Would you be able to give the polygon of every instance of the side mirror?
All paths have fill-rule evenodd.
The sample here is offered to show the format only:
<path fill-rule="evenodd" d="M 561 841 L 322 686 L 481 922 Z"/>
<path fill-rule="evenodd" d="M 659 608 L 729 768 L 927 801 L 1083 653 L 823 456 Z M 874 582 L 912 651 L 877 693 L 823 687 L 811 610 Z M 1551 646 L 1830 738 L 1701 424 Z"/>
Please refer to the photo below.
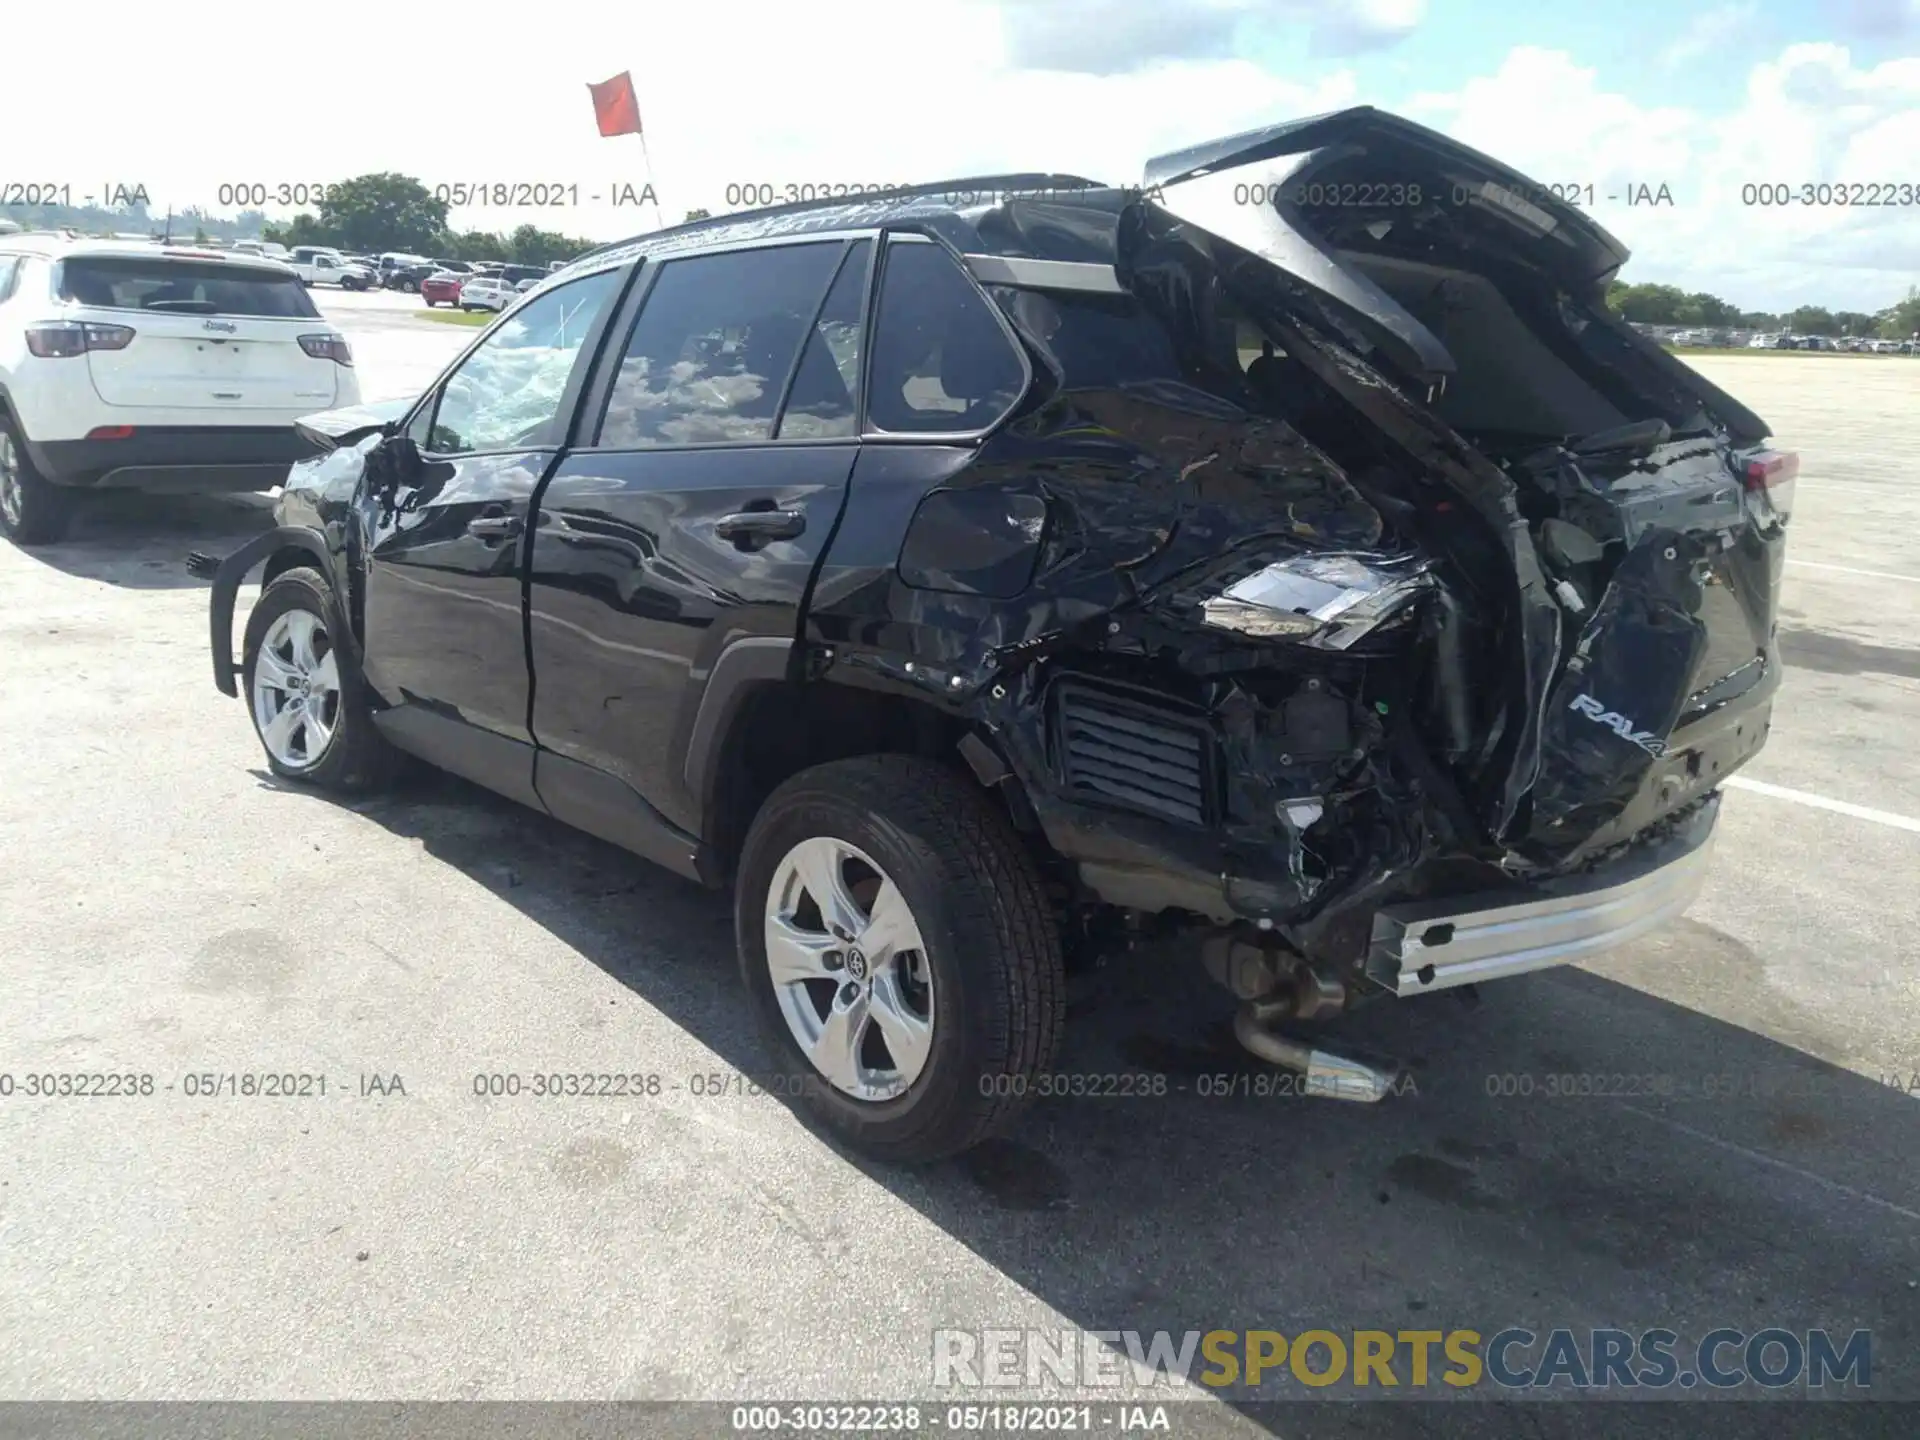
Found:
<path fill-rule="evenodd" d="M 366 461 L 366 482 L 372 493 L 384 499 L 391 497 L 401 489 L 413 486 L 425 469 L 425 464 L 417 443 L 408 435 L 389 435 L 373 448 Z"/>

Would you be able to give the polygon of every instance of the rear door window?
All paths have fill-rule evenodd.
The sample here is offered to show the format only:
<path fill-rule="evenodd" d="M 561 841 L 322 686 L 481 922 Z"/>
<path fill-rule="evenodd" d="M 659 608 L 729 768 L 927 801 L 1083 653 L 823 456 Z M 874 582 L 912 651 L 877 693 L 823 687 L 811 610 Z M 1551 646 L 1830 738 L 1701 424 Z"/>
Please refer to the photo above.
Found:
<path fill-rule="evenodd" d="M 873 243 L 864 239 L 850 248 L 810 334 L 776 432 L 781 439 L 811 439 L 849 437 L 857 434 L 863 308 Z"/>
<path fill-rule="evenodd" d="M 868 421 L 875 430 L 902 433 L 960 433 L 988 429 L 1010 410 L 1024 391 L 1028 375 L 1020 354 L 989 303 L 943 247 L 930 241 L 893 237 L 887 247 L 876 318 Z"/>
<path fill-rule="evenodd" d="M 66 259 L 59 267 L 58 294 L 64 299 L 91 307 L 263 318 L 319 318 L 319 312 L 296 276 L 225 262 L 113 256 L 83 256 Z"/>
<path fill-rule="evenodd" d="M 664 262 L 629 338 L 595 444 L 610 449 L 765 441 L 771 439 L 781 396 L 844 251 L 841 242 L 820 242 L 683 258 Z"/>

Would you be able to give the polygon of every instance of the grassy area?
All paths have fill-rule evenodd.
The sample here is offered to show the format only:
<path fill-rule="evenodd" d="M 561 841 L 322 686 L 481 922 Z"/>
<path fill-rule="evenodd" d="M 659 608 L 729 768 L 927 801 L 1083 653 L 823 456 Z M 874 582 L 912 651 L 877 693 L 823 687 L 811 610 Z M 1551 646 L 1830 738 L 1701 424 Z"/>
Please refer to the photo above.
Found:
<path fill-rule="evenodd" d="M 420 318 L 438 323 L 467 326 L 484 326 L 497 317 L 494 313 L 485 311 L 471 312 L 435 308 L 421 312 Z"/>

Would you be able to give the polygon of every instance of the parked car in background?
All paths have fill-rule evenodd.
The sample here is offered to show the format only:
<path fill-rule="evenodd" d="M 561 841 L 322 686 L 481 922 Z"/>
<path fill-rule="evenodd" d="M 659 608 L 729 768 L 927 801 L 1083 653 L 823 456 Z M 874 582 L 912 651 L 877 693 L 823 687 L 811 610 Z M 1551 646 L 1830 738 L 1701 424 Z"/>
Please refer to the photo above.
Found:
<path fill-rule="evenodd" d="M 286 263 L 304 285 L 336 285 L 345 290 L 358 291 L 374 288 L 377 282 L 375 271 L 354 263 L 339 251 L 318 247 L 294 247 Z"/>
<path fill-rule="evenodd" d="M 534 278 L 530 277 L 518 281 L 514 288 L 516 292 L 523 294 L 537 287 L 547 277 Z"/>
<path fill-rule="evenodd" d="M 421 282 L 419 291 L 425 304 L 431 308 L 443 303 L 451 305 L 457 304 L 463 284 L 472 277 L 444 271 L 436 271 L 428 276 Z"/>
<path fill-rule="evenodd" d="M 380 256 L 379 283 L 386 289 L 416 291 L 420 280 L 432 272 L 435 263 L 428 257 L 396 252 L 389 252 Z"/>
<path fill-rule="evenodd" d="M 437 271 L 464 276 L 473 273 L 473 266 L 468 262 L 446 259 L 436 259 L 431 262 Z"/>
<path fill-rule="evenodd" d="M 1781 677 L 1776 600 L 1797 461 L 1768 447 L 1766 421 L 1608 313 L 1604 290 L 1629 253 L 1584 211 L 1441 133 L 1364 106 L 1188 147 L 1109 187 L 1064 176 L 997 176 L 991 191 L 1048 187 L 1049 225 L 1022 225 L 1019 200 L 957 208 L 935 184 L 890 199 L 793 205 L 672 228 L 597 252 L 516 305 L 410 405 L 306 421 L 339 448 L 288 477 L 274 529 L 222 560 L 202 555 L 215 683 L 244 707 L 276 775 L 346 792 L 377 785 L 400 749 L 732 894 L 738 967 L 783 1096 L 848 1146 L 893 1161 L 932 1161 L 1005 1131 L 1051 1069 L 1067 1014 L 1064 953 L 1106 933 L 1155 933 L 1232 992 L 1238 1043 L 1301 1077 L 1294 1094 L 1380 1101 L 1405 1070 L 1341 1047 L 1328 1017 L 1591 957 L 1675 919 L 1705 884 L 1723 783 L 1761 751 Z M 1279 156 L 1292 183 L 1381 201 L 1299 210 L 1233 200 Z M 1381 180 L 1517 198 L 1477 213 L 1388 206 Z M 242 579 L 265 566 L 235 664 L 233 606 Z M 1479 1040 L 1488 1028 L 1435 1018 L 1393 1029 Z"/>
<path fill-rule="evenodd" d="M 293 429 L 296 418 L 359 400 L 348 342 L 323 318 L 291 269 L 275 260 L 229 252 L 21 234 L 0 236 L 0 532 L 22 545 L 56 540 L 63 532 L 77 491 L 147 489 L 183 492 L 266 489 L 282 481 L 290 464 L 317 449 Z"/>
<path fill-rule="evenodd" d="M 484 310 L 498 312 L 518 298 L 514 287 L 498 276 L 476 275 L 466 278 L 462 283 L 455 301 L 463 312 Z"/>
<path fill-rule="evenodd" d="M 395 266 L 389 271 L 383 282 L 385 288 L 416 294 L 425 280 L 440 270 L 434 262 L 424 260 Z"/>

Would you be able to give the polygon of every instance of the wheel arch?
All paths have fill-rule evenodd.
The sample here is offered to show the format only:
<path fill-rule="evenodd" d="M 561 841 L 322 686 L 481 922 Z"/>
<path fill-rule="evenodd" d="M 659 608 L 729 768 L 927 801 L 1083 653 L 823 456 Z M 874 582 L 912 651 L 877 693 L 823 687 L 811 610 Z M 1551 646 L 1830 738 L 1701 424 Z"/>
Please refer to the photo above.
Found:
<path fill-rule="evenodd" d="M 733 875 L 748 828 L 769 794 L 794 774 L 837 760 L 888 753 L 917 755 L 943 764 L 1004 803 L 1017 829 L 1030 834 L 1031 813 L 1017 779 L 979 728 L 965 717 L 918 696 L 821 679 L 794 679 L 785 670 L 786 652 L 767 645 L 751 661 L 736 661 L 731 674 L 724 673 L 726 656 L 716 666 L 688 739 L 686 782 L 701 819 L 701 837 L 717 880 L 726 883 Z"/>

